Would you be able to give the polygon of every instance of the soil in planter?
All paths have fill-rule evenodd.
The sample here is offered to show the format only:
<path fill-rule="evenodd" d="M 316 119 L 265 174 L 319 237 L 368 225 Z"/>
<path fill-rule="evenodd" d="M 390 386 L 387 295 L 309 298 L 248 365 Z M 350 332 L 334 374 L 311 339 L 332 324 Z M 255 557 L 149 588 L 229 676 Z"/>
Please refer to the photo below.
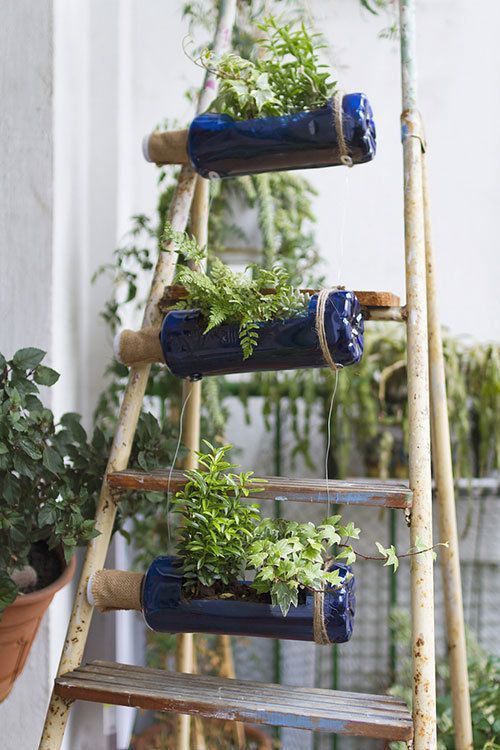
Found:
<path fill-rule="evenodd" d="M 37 574 L 37 585 L 28 587 L 22 589 L 22 593 L 27 594 L 47 587 L 59 578 L 63 571 L 63 564 L 60 556 L 57 550 L 53 549 L 49 549 L 47 543 L 43 541 L 38 541 L 32 545 L 29 555 L 29 563 L 35 570 Z"/>
<path fill-rule="evenodd" d="M 183 591 L 184 598 L 188 601 L 198 599 L 218 599 L 239 601 L 263 603 L 271 605 L 271 596 L 267 593 L 263 594 L 259 593 L 251 586 L 242 582 L 236 582 L 229 585 L 226 585 L 221 582 L 217 583 L 209 587 L 198 584 L 195 589 L 190 589 L 189 592 Z M 307 592 L 303 589 L 299 589 L 298 596 L 298 604 L 302 605 L 306 603 Z"/>

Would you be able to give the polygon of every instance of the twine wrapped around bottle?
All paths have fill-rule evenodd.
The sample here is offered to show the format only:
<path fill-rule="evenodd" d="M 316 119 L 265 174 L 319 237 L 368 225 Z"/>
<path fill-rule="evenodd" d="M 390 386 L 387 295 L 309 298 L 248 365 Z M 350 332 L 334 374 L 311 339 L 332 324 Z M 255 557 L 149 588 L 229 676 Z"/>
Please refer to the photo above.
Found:
<path fill-rule="evenodd" d="M 348 149 L 345 137 L 343 125 L 343 101 L 344 93 L 341 91 L 337 91 L 333 97 L 332 103 L 334 118 L 335 128 L 340 155 L 341 163 L 350 168 L 353 167 L 353 160 Z"/>
<path fill-rule="evenodd" d="M 322 354 L 326 363 L 333 372 L 337 371 L 338 366 L 333 359 L 330 351 L 327 338 L 325 322 L 326 306 L 330 295 L 333 290 L 331 289 L 322 289 L 317 296 L 316 317 L 315 326 Z"/>

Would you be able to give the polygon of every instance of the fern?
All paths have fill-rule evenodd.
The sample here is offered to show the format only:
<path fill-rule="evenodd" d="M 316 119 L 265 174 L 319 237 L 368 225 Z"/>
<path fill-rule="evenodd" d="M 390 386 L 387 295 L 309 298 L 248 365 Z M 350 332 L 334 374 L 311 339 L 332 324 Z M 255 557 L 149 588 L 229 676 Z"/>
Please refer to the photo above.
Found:
<path fill-rule="evenodd" d="M 177 271 L 175 281 L 185 287 L 188 296 L 176 305 L 177 309 L 199 308 L 205 322 L 205 333 L 222 324 L 235 324 L 239 326 L 239 337 L 244 359 L 250 358 L 258 341 L 259 331 L 259 323 L 290 316 L 305 309 L 305 300 L 297 290 L 291 285 L 288 272 L 282 266 L 275 264 L 269 269 L 260 268 L 254 265 L 248 267 L 245 273 L 235 272 L 218 257 L 214 257 L 206 274 L 186 266 L 180 266 Z M 165 234 L 175 242 L 179 254 L 186 260 L 203 259 L 206 255 L 196 244 L 193 239 L 184 234 L 172 232 L 171 227 L 167 227 Z M 270 289 L 274 289 L 274 293 L 268 293 Z"/>

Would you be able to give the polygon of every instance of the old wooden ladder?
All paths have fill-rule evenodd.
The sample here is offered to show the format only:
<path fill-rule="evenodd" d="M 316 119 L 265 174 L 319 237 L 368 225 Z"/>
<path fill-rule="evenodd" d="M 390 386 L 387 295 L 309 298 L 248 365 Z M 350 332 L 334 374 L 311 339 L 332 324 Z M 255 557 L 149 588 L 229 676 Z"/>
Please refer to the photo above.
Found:
<path fill-rule="evenodd" d="M 71 704 L 75 699 L 178 712 L 177 748 L 189 750 L 190 715 L 253 722 L 325 732 L 404 741 L 415 750 L 434 750 L 436 743 L 433 564 L 431 552 L 414 555 L 411 564 L 413 687 L 413 716 L 398 698 L 248 682 L 220 677 L 193 675 L 192 635 L 181 635 L 176 673 L 100 661 L 81 666 L 92 614 L 85 592 L 90 575 L 104 566 L 116 514 L 117 490 L 131 488 L 165 490 L 165 473 L 139 475 L 126 469 L 149 374 L 150 365 L 131 368 L 94 522 L 100 534 L 91 542 L 86 555 L 39 749 L 56 750 L 61 746 Z M 409 487 L 377 483 L 330 483 L 335 502 L 401 508 L 410 516 L 410 544 L 414 546 L 418 536 L 427 548 L 432 546 L 432 503 L 430 434 L 432 425 L 434 461 L 441 539 L 449 542 L 449 548 L 440 553 L 443 574 L 457 750 L 472 750 L 472 744 L 453 481 L 448 425 L 442 344 L 436 303 L 435 268 L 431 241 L 425 157 L 425 143 L 416 99 L 415 0 L 399 0 L 402 60 L 405 246 L 407 299 L 405 308 L 392 300 L 388 307 L 366 308 L 367 318 L 402 320 L 407 328 L 409 424 Z M 184 231 L 191 211 L 191 230 L 201 246 L 207 244 L 208 182 L 196 175 L 189 164 L 183 164 L 168 216 L 175 230 Z M 166 287 L 172 284 L 177 257 L 172 243 L 158 258 L 142 326 L 160 325 L 160 302 Z M 273 477 L 266 488 L 267 497 L 286 496 L 288 500 L 326 502 L 325 481 L 291 480 Z M 190 393 L 185 418 L 185 442 L 190 452 L 187 467 L 194 466 L 194 453 L 199 444 L 200 382 L 185 383 L 184 396 Z M 228 47 L 234 21 L 236 0 L 221 0 L 214 46 L 217 55 Z M 216 89 L 216 81 L 208 73 L 199 97 L 197 112 L 206 110 Z M 182 482 L 182 474 L 175 473 L 172 483 Z"/>

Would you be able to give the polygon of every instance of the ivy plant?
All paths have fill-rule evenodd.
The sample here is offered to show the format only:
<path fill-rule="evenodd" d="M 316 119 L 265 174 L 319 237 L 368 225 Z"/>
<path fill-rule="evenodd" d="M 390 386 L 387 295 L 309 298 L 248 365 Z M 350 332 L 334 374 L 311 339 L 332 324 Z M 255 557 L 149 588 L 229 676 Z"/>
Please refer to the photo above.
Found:
<path fill-rule="evenodd" d="M 177 303 L 176 307 L 184 309 L 193 307 L 200 310 L 206 324 L 205 333 L 222 324 L 230 323 L 239 325 L 239 337 L 244 359 L 250 357 L 258 341 L 259 331 L 259 323 L 286 317 L 305 310 L 305 299 L 290 283 L 286 269 L 276 263 L 271 269 L 262 268 L 255 265 L 248 268 L 252 273 L 239 273 L 234 271 L 219 258 L 214 257 L 206 273 L 186 265 L 181 265 L 177 270 L 175 280 L 186 288 L 187 298 Z M 168 225 L 165 232 L 165 238 L 176 242 L 177 249 L 184 259 L 198 264 L 205 256 L 194 240 L 185 233 L 174 232 Z M 274 293 L 269 295 L 269 289 L 274 289 Z"/>
<path fill-rule="evenodd" d="M 59 378 L 59 374 L 42 363 L 46 352 L 35 348 L 26 348 L 18 350 L 9 361 L 0 353 L 0 496 L 2 500 L 2 513 L 0 517 L 0 612 L 17 597 L 18 588 L 11 577 L 14 572 L 28 565 L 31 546 L 38 541 L 44 540 L 50 549 L 60 546 L 68 561 L 78 545 L 87 542 L 97 534 L 87 513 L 101 480 L 95 473 L 94 458 L 102 452 L 104 438 L 98 430 L 90 444 L 77 414 L 65 414 L 57 424 L 52 413 L 39 399 L 39 386 L 52 386 Z"/>
<path fill-rule="evenodd" d="M 249 549 L 248 560 L 249 568 L 256 571 L 252 587 L 260 594 L 266 593 L 270 595 L 272 604 L 279 606 L 282 612 L 286 617 L 290 607 L 298 605 L 300 592 L 306 590 L 323 590 L 327 585 L 334 586 L 340 583 L 340 570 L 329 571 L 330 563 L 335 559 L 347 558 L 354 563 L 355 555 L 350 545 L 344 546 L 340 552 L 327 560 L 328 554 L 332 546 L 340 543 L 342 539 L 359 538 L 359 530 L 352 525 L 340 526 L 341 516 L 337 515 L 325 519 L 322 524 L 302 523 L 284 519 L 264 519 L 256 528 L 253 541 Z"/>

